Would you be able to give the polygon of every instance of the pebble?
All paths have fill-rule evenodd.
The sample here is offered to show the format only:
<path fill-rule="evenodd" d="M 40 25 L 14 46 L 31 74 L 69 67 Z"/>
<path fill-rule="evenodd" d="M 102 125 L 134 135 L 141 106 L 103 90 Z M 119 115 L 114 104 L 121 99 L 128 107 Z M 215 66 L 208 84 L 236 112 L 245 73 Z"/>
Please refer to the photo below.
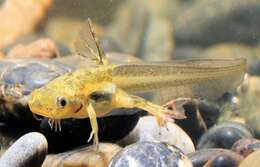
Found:
<path fill-rule="evenodd" d="M 239 167 L 258 167 L 260 163 L 260 158 L 259 160 L 260 154 L 260 150 L 255 152 L 254 152 L 250 154 L 240 163 Z"/>
<path fill-rule="evenodd" d="M 26 134 L 18 139 L 3 155 L 0 159 L 0 166 L 3 167 L 30 167 L 28 166 L 37 167 L 41 167 L 42 164 L 46 156 L 48 148 L 48 144 L 46 138 L 41 134 L 36 132 L 33 132 Z"/>
<path fill-rule="evenodd" d="M 185 9 L 176 17 L 175 22 L 176 27 L 175 36 L 177 45 L 181 45 L 185 44 L 187 45 L 206 46 L 225 41 L 226 42 L 232 41 L 236 41 L 245 43 L 256 44 L 259 38 L 259 33 L 257 30 L 258 24 L 255 19 L 259 16 L 259 6 L 260 4 L 258 0 L 212 0 L 209 1 L 205 0 L 202 1 L 197 1 Z"/>
<path fill-rule="evenodd" d="M 240 154 L 245 157 L 249 155 L 250 154 L 255 151 L 260 150 L 260 140 L 254 139 L 255 138 L 252 138 L 248 139 L 241 139 L 234 143 L 232 147 L 232 150 Z"/>
<path fill-rule="evenodd" d="M 235 156 L 231 154 L 221 154 L 219 155 L 218 155 L 209 160 L 204 166 L 205 167 L 237 167 L 240 162 L 241 162 L 243 158 L 241 156 L 235 155 Z"/>
<path fill-rule="evenodd" d="M 170 60 L 175 47 L 173 38 L 174 34 L 174 28 L 169 17 L 165 17 L 167 9 L 171 9 L 176 8 L 174 1 L 154 1 L 154 3 L 150 3 L 150 1 L 146 0 L 141 1 L 137 0 L 130 1 L 126 1 L 120 4 L 114 18 L 113 22 L 109 25 L 107 33 L 118 42 L 124 50 L 125 53 L 130 53 L 138 56 L 146 60 L 154 61 L 158 60 L 163 61 Z"/>
<path fill-rule="evenodd" d="M 221 124 L 216 126 L 209 129 L 200 139 L 197 145 L 197 149 L 214 148 L 225 148 L 230 149 L 235 142 L 240 139 L 245 138 L 251 138 L 253 137 L 251 133 L 245 126 L 245 125 L 238 123 L 223 123 Z"/>
<path fill-rule="evenodd" d="M 107 167 L 108 163 L 117 152 L 121 150 L 121 147 L 117 145 L 109 143 L 99 143 L 99 149 L 100 150 L 96 151 L 93 146 L 84 147 L 58 154 L 51 154 L 47 156 L 42 166 L 43 167 L 69 167 L 67 166 L 74 167 L 83 167 L 81 166 L 88 167 Z"/>
<path fill-rule="evenodd" d="M 137 125 L 136 126 L 130 134 L 121 140 L 119 142 L 120 145 L 124 146 L 135 143 L 135 142 L 148 141 L 153 141 L 164 142 L 170 145 L 173 145 L 177 147 L 182 150 L 185 154 L 190 153 L 195 151 L 195 149 L 191 139 L 179 126 L 171 122 L 167 123 L 166 127 L 159 127 L 155 117 L 151 116 L 145 116 L 141 118 L 140 118 Z"/>
<path fill-rule="evenodd" d="M 130 167 L 134 166 L 143 167 L 165 167 L 163 166 L 172 167 L 192 167 L 192 163 L 191 162 L 183 152 L 176 147 L 167 145 L 165 143 L 147 142 L 139 142 L 134 144 L 133 144 L 126 147 L 115 155 L 112 159 L 109 165 L 109 167 Z"/>
<path fill-rule="evenodd" d="M 242 156 L 232 151 L 227 149 L 209 148 L 210 149 L 206 149 L 198 150 L 192 153 L 188 154 L 187 155 L 192 162 L 193 166 L 196 167 L 200 167 L 207 163 L 209 159 L 210 160 L 213 160 L 210 162 L 214 161 L 214 164 L 219 162 L 222 161 L 223 157 L 225 159 L 230 159 L 225 157 L 234 157 L 232 158 L 238 160 L 238 161 L 242 159 Z"/>

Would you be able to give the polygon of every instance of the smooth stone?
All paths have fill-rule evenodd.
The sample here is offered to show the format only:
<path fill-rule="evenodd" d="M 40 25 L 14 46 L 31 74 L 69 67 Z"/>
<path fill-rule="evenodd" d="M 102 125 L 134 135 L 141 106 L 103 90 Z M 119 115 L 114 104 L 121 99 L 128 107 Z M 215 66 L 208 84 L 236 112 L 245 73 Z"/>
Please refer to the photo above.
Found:
<path fill-rule="evenodd" d="M 25 35 L 35 32 L 35 31 L 40 23 L 46 18 L 48 9 L 49 9 L 52 4 L 52 0 L 42 0 L 38 1 L 27 1 L 25 4 L 25 1 L 0 1 L 1 7 L 0 17 L 1 19 L 0 28 L 1 26 L 0 37 L 0 47 L 1 49 L 13 42 L 18 38 Z"/>
<path fill-rule="evenodd" d="M 143 59 L 146 61 L 170 61 L 175 47 L 173 38 L 172 38 L 174 30 L 173 29 L 174 26 L 171 24 L 171 20 L 165 17 L 163 17 L 159 15 L 149 13 L 147 21 L 147 25 L 145 26 L 145 30 L 143 30 L 143 36 L 141 40 L 141 46 L 138 51 L 137 55 L 138 55 Z"/>
<path fill-rule="evenodd" d="M 213 160 L 216 156 L 221 155 L 227 155 L 232 157 L 236 157 L 238 159 L 242 159 L 242 156 L 230 150 L 226 149 L 222 149 L 210 148 L 211 149 L 206 149 L 198 150 L 194 152 L 187 155 L 192 162 L 193 166 L 196 167 L 201 167 L 206 164 L 208 160 Z M 219 162 L 218 160 L 217 162 Z"/>
<path fill-rule="evenodd" d="M 139 142 L 134 144 L 133 144 L 126 147 L 122 150 L 116 154 L 110 162 L 109 167 L 131 167 L 135 166 L 142 167 L 165 167 L 163 166 L 172 167 L 192 167 L 192 163 L 191 162 L 187 157 L 187 156 L 183 154 L 181 150 L 176 147 L 172 146 L 170 146 L 164 143 L 148 142 Z"/>
<path fill-rule="evenodd" d="M 173 19 L 176 26 L 175 35 L 177 45 L 182 45 L 187 44 L 199 46 L 206 46 L 225 41 L 226 42 L 234 42 L 234 41 L 252 44 L 257 44 L 260 35 L 258 31 L 258 24 L 257 19 L 259 16 L 259 8 L 260 4 L 258 0 L 212 0 L 209 1 L 205 0 L 197 1 L 191 5 L 184 9 L 175 17 Z"/>
<path fill-rule="evenodd" d="M 22 58 L 20 59 L 27 58 L 46 58 L 50 59 L 59 57 L 60 55 L 60 53 L 58 49 L 57 43 L 53 40 L 49 38 L 45 38 L 41 37 L 41 38 L 26 44 L 19 44 L 12 47 L 6 56 L 6 58 Z"/>
<path fill-rule="evenodd" d="M 6 54 L 10 54 L 11 49 L 17 45 L 24 44 L 22 45 L 26 45 L 35 41 L 41 38 L 42 38 L 41 34 L 29 34 L 25 36 L 23 36 L 19 38 L 14 42 L 4 48 L 3 47 L 3 52 L 6 56 Z M 66 56 L 70 54 L 71 54 L 71 52 L 69 48 L 65 45 L 62 43 L 58 41 L 54 40 L 61 57 Z M 24 56 L 26 56 L 25 54 Z"/>
<path fill-rule="evenodd" d="M 207 162 L 203 167 L 237 167 L 242 160 L 243 158 L 240 156 L 238 154 L 234 156 L 233 154 L 229 154 L 223 153 L 225 154 L 221 154 L 214 157 Z"/>
<path fill-rule="evenodd" d="M 195 148 L 190 137 L 177 125 L 173 123 L 170 122 L 169 121 L 165 127 L 159 127 L 159 126 L 155 117 L 151 116 L 145 116 L 140 118 L 136 126 L 130 134 L 118 142 L 118 144 L 124 146 L 138 142 L 145 141 L 153 141 L 164 142 L 170 145 L 173 145 L 177 147 L 182 150 L 185 154 L 190 153 L 195 151 Z"/>
<path fill-rule="evenodd" d="M 248 76 L 241 88 L 241 94 L 239 100 L 240 113 L 239 114 L 244 118 L 247 125 L 251 128 L 254 133 L 254 137 L 259 139 L 260 135 L 260 116 L 259 109 L 260 105 L 259 101 L 260 95 L 260 77 L 258 76 Z"/>
<path fill-rule="evenodd" d="M 214 148 L 225 148 L 230 149 L 235 142 L 240 139 L 245 138 L 251 138 L 253 137 L 250 131 L 245 126 L 245 125 L 238 123 L 222 123 L 224 124 L 216 125 L 216 126 L 209 129 L 200 139 L 197 146 L 197 149 Z"/>
<path fill-rule="evenodd" d="M 13 122 L 13 124 L 6 124 L 1 121 L 3 120 L 0 120 L 0 153 L 0 157 L 5 153 L 7 149 L 11 147 L 11 145 L 15 143 L 20 137 L 28 133 L 32 132 L 32 130 L 26 125 L 18 125 Z M 33 127 L 33 124 L 32 125 Z M 18 127 L 20 128 L 17 128 Z"/>
<path fill-rule="evenodd" d="M 46 138 L 41 134 L 36 132 L 33 132 L 26 134 L 18 139 L 3 155 L 0 159 L 0 166 L 3 167 L 25 167 L 30 166 L 37 167 L 41 167 L 42 164 L 46 156 L 48 148 L 48 144 Z"/>
<path fill-rule="evenodd" d="M 70 151 L 62 153 L 56 154 L 51 154 L 47 156 L 42 166 L 43 167 L 69 167 L 67 166 L 74 167 L 83 167 L 81 166 L 88 167 L 107 167 L 108 163 L 117 152 L 121 150 L 121 147 L 117 145 L 109 143 L 99 143 L 99 149 L 100 150 L 96 151 L 93 146 L 91 146 L 80 148 Z"/>
<path fill-rule="evenodd" d="M 251 139 L 241 139 L 234 143 L 232 147 L 232 149 L 235 153 L 236 152 L 245 157 L 249 155 L 250 154 L 255 151 L 260 150 L 260 140 L 259 140 L 252 138 L 253 139 L 249 138 Z"/>
<path fill-rule="evenodd" d="M 258 151 L 256 151 L 250 154 L 240 163 L 239 167 L 258 167 L 260 163 L 260 157 L 259 159 L 260 155 L 260 150 Z"/>
<path fill-rule="evenodd" d="M 176 8 L 175 0 L 173 1 L 164 1 L 166 0 L 155 1 L 151 4 L 149 0 L 138 1 L 140 0 L 133 0 L 131 1 L 125 1 L 120 4 L 117 11 L 113 21 L 109 25 L 107 30 L 107 34 L 116 40 L 123 48 L 125 53 L 130 53 L 141 57 L 146 60 L 154 60 L 166 61 L 170 60 L 175 47 L 174 42 L 173 36 L 174 32 L 173 26 L 170 18 L 166 16 L 168 11 Z"/>

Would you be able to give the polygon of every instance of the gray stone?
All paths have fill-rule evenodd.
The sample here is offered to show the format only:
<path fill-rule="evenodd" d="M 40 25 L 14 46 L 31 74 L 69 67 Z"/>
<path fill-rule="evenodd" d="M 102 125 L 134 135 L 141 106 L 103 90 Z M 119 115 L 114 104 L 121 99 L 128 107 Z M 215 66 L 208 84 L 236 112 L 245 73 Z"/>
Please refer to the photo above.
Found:
<path fill-rule="evenodd" d="M 126 147 L 122 150 L 116 155 L 114 156 L 109 165 L 109 167 L 128 167 L 132 166 L 145 167 L 165 167 L 163 166 L 172 167 L 191 167 L 192 165 L 191 161 L 176 147 L 170 146 L 162 143 L 148 142 L 139 142 L 134 144 L 133 144 Z"/>
<path fill-rule="evenodd" d="M 0 166 L 3 167 L 40 167 L 42 164 L 44 160 L 47 153 L 48 148 L 48 144 L 46 138 L 41 134 L 36 132 L 33 132 L 26 134 L 17 140 L 3 155 L 0 159 Z"/>

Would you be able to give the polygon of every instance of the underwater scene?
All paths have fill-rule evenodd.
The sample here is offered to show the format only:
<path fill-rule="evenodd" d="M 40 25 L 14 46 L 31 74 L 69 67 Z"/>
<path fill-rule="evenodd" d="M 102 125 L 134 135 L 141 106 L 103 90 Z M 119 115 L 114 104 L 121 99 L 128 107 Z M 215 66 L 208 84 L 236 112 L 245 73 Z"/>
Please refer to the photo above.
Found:
<path fill-rule="evenodd" d="M 260 4 L 260 0 L 108 0 L 0 0 L 0 167 L 256 167 L 260 166 Z"/>

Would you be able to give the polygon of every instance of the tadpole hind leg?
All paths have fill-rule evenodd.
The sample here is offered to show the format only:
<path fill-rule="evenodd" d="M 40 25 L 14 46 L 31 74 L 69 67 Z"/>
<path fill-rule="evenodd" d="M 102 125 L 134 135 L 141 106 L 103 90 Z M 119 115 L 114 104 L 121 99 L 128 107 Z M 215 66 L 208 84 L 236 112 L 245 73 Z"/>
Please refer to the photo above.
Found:
<path fill-rule="evenodd" d="M 186 117 L 184 116 L 180 116 L 178 112 L 177 114 L 176 111 L 169 110 L 167 107 L 161 106 L 150 102 L 138 96 L 130 95 L 125 92 L 122 90 L 118 90 L 116 94 L 116 101 L 117 107 L 136 108 L 134 107 L 139 108 L 144 110 L 156 117 L 158 122 L 160 126 L 162 126 L 166 125 L 167 122 L 173 122 L 175 117 L 177 119 L 182 119 Z"/>

